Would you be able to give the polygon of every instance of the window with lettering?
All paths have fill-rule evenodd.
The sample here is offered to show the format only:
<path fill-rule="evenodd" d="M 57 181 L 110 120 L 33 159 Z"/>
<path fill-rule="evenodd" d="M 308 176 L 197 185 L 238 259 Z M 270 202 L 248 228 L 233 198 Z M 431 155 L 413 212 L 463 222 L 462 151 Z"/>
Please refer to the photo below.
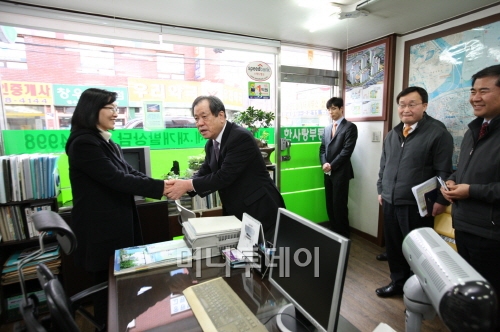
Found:
<path fill-rule="evenodd" d="M 146 144 L 154 148 L 189 148 L 203 146 L 204 139 L 193 125 L 192 103 L 199 95 L 215 95 L 223 101 L 229 120 L 233 119 L 234 115 L 250 106 L 269 112 L 276 112 L 275 54 L 245 51 L 236 48 L 208 47 L 194 44 L 134 40 L 116 39 L 112 36 L 102 37 L 69 33 L 12 27 L 14 38 L 11 43 L 2 43 L 0 49 L 0 90 L 3 102 L 4 130 L 35 130 L 39 132 L 18 136 L 23 141 L 13 142 L 13 149 L 20 145 L 32 152 L 38 149 L 49 149 L 53 152 L 63 146 L 62 136 L 52 133 L 50 138 L 45 138 L 51 130 L 70 130 L 71 120 L 81 95 L 88 88 L 98 88 L 115 92 L 117 108 L 115 124 L 116 132 L 123 131 L 123 135 L 113 134 L 114 138 L 122 137 L 125 143 L 132 146 Z M 272 70 L 272 76 L 254 92 L 248 87 L 252 80 L 246 73 L 246 65 L 256 61 L 266 63 Z M 158 105 L 159 114 L 149 114 L 145 105 Z M 146 124 L 153 115 L 160 125 L 154 128 Z M 158 134 L 147 131 L 166 131 Z M 2 60 L 10 65 L 1 65 Z"/>

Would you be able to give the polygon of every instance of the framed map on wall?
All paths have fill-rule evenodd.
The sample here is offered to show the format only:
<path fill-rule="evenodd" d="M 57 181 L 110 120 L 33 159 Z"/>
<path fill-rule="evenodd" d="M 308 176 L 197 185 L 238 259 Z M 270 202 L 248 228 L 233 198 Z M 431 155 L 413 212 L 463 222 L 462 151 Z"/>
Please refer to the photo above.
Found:
<path fill-rule="evenodd" d="M 405 58 L 403 82 L 405 86 L 420 86 L 427 90 L 429 95 L 428 114 L 444 123 L 454 139 L 453 167 L 456 167 L 462 139 L 467 129 L 467 125 L 475 118 L 469 100 L 471 85 L 471 76 L 483 68 L 500 63 L 500 16 L 498 14 L 490 17 L 420 38 L 405 42 Z"/>

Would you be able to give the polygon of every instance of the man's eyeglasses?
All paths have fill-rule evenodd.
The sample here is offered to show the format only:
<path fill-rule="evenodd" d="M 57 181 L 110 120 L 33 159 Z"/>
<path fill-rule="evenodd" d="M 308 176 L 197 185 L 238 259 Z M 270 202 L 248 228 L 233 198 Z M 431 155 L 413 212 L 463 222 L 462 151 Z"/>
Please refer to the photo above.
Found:
<path fill-rule="evenodd" d="M 404 109 L 408 107 L 409 110 L 413 109 L 417 106 L 422 104 L 424 103 L 412 103 L 407 105 L 403 104 L 398 104 L 398 109 Z"/>
<path fill-rule="evenodd" d="M 106 106 L 101 108 L 106 109 L 110 110 L 111 113 L 118 113 L 118 107 L 116 107 Z"/>

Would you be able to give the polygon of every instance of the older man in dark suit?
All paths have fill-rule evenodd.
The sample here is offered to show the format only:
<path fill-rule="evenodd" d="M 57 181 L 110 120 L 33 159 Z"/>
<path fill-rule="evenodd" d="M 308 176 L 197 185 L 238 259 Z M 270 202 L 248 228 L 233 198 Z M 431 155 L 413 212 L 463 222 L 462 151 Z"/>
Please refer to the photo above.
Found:
<path fill-rule="evenodd" d="M 226 120 L 225 108 L 220 99 L 214 96 L 200 96 L 193 101 L 192 111 L 198 129 L 202 136 L 208 140 L 205 146 L 205 160 L 195 177 L 189 180 L 172 180 L 167 182 L 167 196 L 172 199 L 177 199 L 187 192 L 203 197 L 218 190 L 221 199 L 224 215 L 234 215 L 241 220 L 244 211 L 262 223 L 266 238 L 272 241 L 273 239 L 278 208 L 285 207 L 283 199 L 273 181 L 270 177 L 259 149 L 253 136 L 248 130 Z"/>
<path fill-rule="evenodd" d="M 326 205 L 327 212 L 332 230 L 339 234 L 349 238 L 350 234 L 350 230 L 348 216 L 348 202 L 349 182 L 354 176 L 352 165 L 350 159 L 355 147 L 358 135 L 357 129 L 356 125 L 346 120 L 343 115 L 343 99 L 334 97 L 327 101 L 326 106 L 330 113 L 333 122 L 325 128 L 320 147 L 320 160 L 324 174 L 324 178 Z"/>

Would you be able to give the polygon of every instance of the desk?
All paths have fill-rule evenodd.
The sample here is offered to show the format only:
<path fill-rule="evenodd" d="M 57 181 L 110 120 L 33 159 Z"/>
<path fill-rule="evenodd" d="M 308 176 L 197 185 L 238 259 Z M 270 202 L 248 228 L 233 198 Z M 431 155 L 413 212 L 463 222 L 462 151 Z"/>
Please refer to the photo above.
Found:
<path fill-rule="evenodd" d="M 226 276 L 226 265 L 218 256 L 213 258 L 193 261 L 190 267 L 183 268 L 182 272 L 171 276 L 172 272 L 180 272 L 177 266 L 165 267 L 123 275 L 116 278 L 110 268 L 109 296 L 108 331 L 127 331 L 131 332 L 144 330 L 153 331 L 201 331 L 201 328 L 191 310 L 171 314 L 178 298 L 174 296 L 190 285 L 208 280 L 219 276 L 224 277 L 230 286 L 257 317 L 262 323 L 270 320 L 265 327 L 270 331 L 277 331 L 274 317 L 281 308 L 289 303 L 279 291 L 273 288 L 267 279 L 261 280 L 260 275 L 256 273 L 249 273 L 247 277 L 244 269 L 235 269 L 229 270 L 229 277 Z M 355 327 L 342 317 L 340 317 L 338 331 L 358 331 Z M 127 329 L 127 325 L 135 319 L 135 328 Z M 145 291 L 138 295 L 140 289 Z M 151 287 L 148 291 L 145 287 Z"/>

